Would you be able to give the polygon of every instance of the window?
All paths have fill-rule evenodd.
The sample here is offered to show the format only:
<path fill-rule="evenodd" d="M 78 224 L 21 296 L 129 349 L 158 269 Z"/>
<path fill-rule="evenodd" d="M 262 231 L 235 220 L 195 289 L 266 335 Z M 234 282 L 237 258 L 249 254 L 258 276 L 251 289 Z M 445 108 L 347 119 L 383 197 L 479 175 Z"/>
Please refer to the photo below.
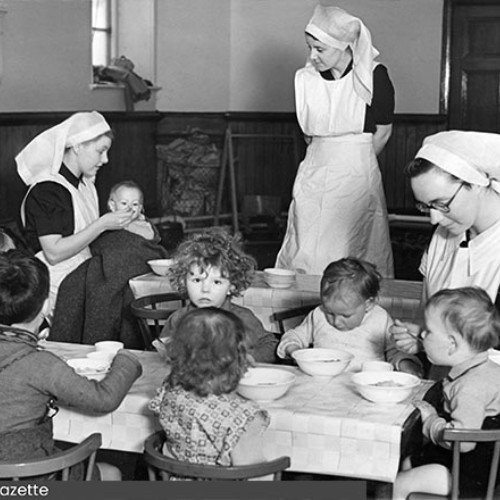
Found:
<path fill-rule="evenodd" d="M 114 27 L 112 22 L 114 11 L 114 0 L 92 0 L 92 62 L 93 66 L 104 66 L 108 65 L 114 55 L 112 49 L 113 45 L 112 42 L 114 34 L 113 29 Z"/>
<path fill-rule="evenodd" d="M 92 34 L 92 64 L 95 84 L 101 82 L 98 76 L 103 66 L 109 66 L 116 57 L 124 56 L 134 63 L 134 71 L 142 77 L 154 82 L 156 75 L 156 31 L 155 27 L 156 9 L 156 0 L 91 0 L 92 6 L 91 26 Z"/>

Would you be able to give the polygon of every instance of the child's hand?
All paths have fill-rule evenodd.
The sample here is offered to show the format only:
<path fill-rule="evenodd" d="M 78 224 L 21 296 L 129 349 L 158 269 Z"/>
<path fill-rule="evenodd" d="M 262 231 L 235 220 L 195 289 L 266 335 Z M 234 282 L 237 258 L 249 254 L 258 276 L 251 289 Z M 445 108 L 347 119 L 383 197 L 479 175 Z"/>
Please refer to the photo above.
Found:
<path fill-rule="evenodd" d="M 169 358 L 167 349 L 165 345 L 161 340 L 157 339 L 155 339 L 152 343 L 153 346 L 165 361 L 169 361 Z"/>
<path fill-rule="evenodd" d="M 248 364 L 249 367 L 255 367 L 257 363 L 252 355 L 247 353 L 246 357 Z"/>
<path fill-rule="evenodd" d="M 414 401 L 414 406 L 419 410 L 421 415 L 422 421 L 424 421 L 428 418 L 434 415 L 438 415 L 436 410 L 431 404 L 426 401 L 416 401 L 415 403 Z"/>
<path fill-rule="evenodd" d="M 292 353 L 302 348 L 296 344 L 292 344 L 285 348 L 285 352 L 288 357 L 291 357 Z"/>

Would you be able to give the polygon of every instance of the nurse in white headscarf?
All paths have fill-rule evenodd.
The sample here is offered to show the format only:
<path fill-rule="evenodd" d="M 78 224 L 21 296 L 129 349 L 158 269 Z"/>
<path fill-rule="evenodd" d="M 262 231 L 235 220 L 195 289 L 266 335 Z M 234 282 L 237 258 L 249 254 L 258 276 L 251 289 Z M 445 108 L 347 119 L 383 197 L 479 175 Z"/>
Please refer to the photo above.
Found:
<path fill-rule="evenodd" d="M 131 211 L 123 210 L 99 216 L 98 197 L 94 182 L 98 170 L 108 162 L 108 151 L 112 142 L 112 133 L 109 125 L 101 114 L 94 112 L 78 112 L 61 123 L 45 131 L 33 139 L 16 157 L 18 174 L 29 188 L 21 207 L 21 217 L 25 231 L 26 240 L 39 259 L 47 265 L 50 271 L 49 320 L 54 306 L 59 286 L 62 280 L 90 256 L 89 244 L 105 231 L 124 228 L 136 215 Z"/>
<path fill-rule="evenodd" d="M 415 158 L 407 167 L 417 207 L 421 212 L 429 214 L 431 223 L 438 226 L 422 259 L 420 269 L 424 279 L 424 301 L 440 289 L 476 286 L 483 288 L 495 303 L 500 283 L 500 134 L 453 130 L 431 135 L 425 139 Z M 408 333 L 419 334 L 421 326 L 398 322 L 392 329 L 398 348 L 414 354 L 418 349 L 418 343 Z"/>
<path fill-rule="evenodd" d="M 331 261 L 350 256 L 366 260 L 376 265 L 379 272 L 386 277 L 393 277 L 393 260 L 389 232 L 385 199 L 377 157 L 391 136 L 394 107 L 394 89 L 385 67 L 376 61 L 378 53 L 371 43 L 370 33 L 361 20 L 336 7 L 318 5 L 305 29 L 305 36 L 310 55 L 305 67 L 297 71 L 295 78 L 296 113 L 308 145 L 306 156 L 299 167 L 293 190 L 293 199 L 289 209 L 287 231 L 276 262 L 276 266 L 311 274 L 320 274 Z"/>

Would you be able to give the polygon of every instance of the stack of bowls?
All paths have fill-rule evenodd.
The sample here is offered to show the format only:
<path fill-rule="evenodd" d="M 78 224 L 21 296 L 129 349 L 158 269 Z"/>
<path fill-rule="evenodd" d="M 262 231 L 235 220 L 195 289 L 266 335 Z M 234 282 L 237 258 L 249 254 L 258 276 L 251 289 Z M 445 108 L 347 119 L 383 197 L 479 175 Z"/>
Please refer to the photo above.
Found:
<path fill-rule="evenodd" d="M 295 272 L 291 270 L 276 268 L 266 268 L 263 273 L 265 282 L 272 288 L 288 288 L 292 286 L 295 282 Z"/>

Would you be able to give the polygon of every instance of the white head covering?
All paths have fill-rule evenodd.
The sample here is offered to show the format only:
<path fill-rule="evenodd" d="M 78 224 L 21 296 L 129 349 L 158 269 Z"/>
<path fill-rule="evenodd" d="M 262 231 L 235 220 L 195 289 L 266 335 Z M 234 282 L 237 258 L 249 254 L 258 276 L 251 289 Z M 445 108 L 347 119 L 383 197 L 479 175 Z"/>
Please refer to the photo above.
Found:
<path fill-rule="evenodd" d="M 468 183 L 483 186 L 490 186 L 500 194 L 500 135 L 491 133 L 451 130 L 429 136 L 423 141 L 423 145 L 417 153 L 415 158 L 423 158 L 445 171 Z"/>
<path fill-rule="evenodd" d="M 24 183 L 29 186 L 42 178 L 59 173 L 65 149 L 96 138 L 111 130 L 109 125 L 100 113 L 93 111 L 76 113 L 61 123 L 43 132 L 36 137 L 16 156 L 17 170 Z"/>
<path fill-rule="evenodd" d="M 327 45 L 343 50 L 350 46 L 353 53 L 353 63 L 354 85 L 356 93 L 369 105 L 371 104 L 373 89 L 373 71 L 375 60 L 379 53 L 372 45 L 371 34 L 362 21 L 341 9 L 334 6 L 317 5 L 310 20 L 305 29 L 306 32 Z"/>

